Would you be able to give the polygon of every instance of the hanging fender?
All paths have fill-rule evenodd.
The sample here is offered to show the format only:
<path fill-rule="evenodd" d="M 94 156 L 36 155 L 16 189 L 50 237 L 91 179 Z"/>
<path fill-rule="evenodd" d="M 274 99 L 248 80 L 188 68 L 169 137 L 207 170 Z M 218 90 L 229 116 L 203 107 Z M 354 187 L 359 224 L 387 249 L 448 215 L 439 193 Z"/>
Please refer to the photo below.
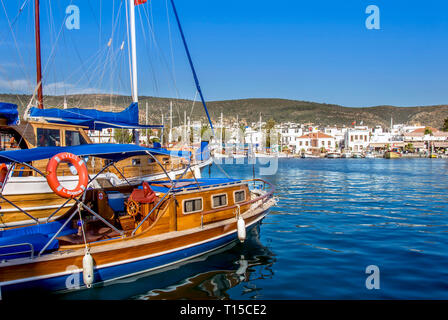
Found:
<path fill-rule="evenodd" d="M 77 156 L 71 153 L 65 152 L 56 155 L 52 157 L 48 163 L 46 168 L 47 174 L 46 178 L 49 185 L 53 192 L 54 192 L 61 197 L 66 198 L 74 198 L 82 194 L 86 190 L 88 182 L 88 172 L 86 167 L 84 161 Z M 57 174 L 57 168 L 61 162 L 67 162 L 74 166 L 78 174 L 79 178 L 78 183 L 75 189 L 69 190 L 62 186 L 58 179 Z"/>
<path fill-rule="evenodd" d="M 88 287 L 86 288 L 91 288 L 92 285 L 94 280 L 94 264 L 93 259 L 89 251 L 87 251 L 84 256 L 83 259 L 83 278 L 84 284 Z"/>
<path fill-rule="evenodd" d="M 238 239 L 239 239 L 241 243 L 245 241 L 246 237 L 246 228 L 244 220 L 241 216 L 239 216 L 237 222 L 237 229 Z"/>

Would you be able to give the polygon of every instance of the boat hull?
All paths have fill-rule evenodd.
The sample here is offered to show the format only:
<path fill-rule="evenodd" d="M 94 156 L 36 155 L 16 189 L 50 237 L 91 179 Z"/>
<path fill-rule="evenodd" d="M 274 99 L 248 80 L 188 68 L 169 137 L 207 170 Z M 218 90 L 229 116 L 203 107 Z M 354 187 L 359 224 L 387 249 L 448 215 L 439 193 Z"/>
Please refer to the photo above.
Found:
<path fill-rule="evenodd" d="M 387 159 L 392 159 L 401 158 L 401 154 L 397 153 L 398 152 L 389 151 L 384 154 L 384 157 Z"/>

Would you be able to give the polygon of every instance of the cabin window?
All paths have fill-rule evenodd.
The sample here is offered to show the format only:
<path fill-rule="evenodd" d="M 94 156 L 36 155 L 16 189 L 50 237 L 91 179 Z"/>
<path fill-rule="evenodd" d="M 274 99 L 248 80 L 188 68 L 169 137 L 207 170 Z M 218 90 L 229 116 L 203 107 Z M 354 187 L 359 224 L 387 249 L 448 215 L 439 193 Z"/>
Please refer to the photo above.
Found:
<path fill-rule="evenodd" d="M 154 163 L 156 161 L 152 158 L 148 158 L 148 164 Z"/>
<path fill-rule="evenodd" d="M 213 209 L 225 206 L 227 205 L 227 194 L 222 194 L 218 195 L 213 195 L 212 198 L 212 207 Z"/>
<path fill-rule="evenodd" d="M 61 145 L 60 140 L 60 130 L 54 129 L 49 129 L 37 128 L 37 146 L 39 147 L 54 146 L 59 146 Z"/>
<path fill-rule="evenodd" d="M 184 214 L 198 212 L 202 211 L 202 198 L 196 198 L 198 199 L 184 200 L 183 207 Z"/>
<path fill-rule="evenodd" d="M 235 203 L 237 203 L 242 202 L 246 200 L 246 197 L 245 190 L 240 190 L 242 191 L 235 191 L 234 194 Z"/>
<path fill-rule="evenodd" d="M 140 166 L 141 163 L 140 159 L 132 159 L 132 166 Z"/>
<path fill-rule="evenodd" d="M 84 138 L 79 131 L 65 131 L 65 138 L 66 146 L 74 146 L 87 144 L 86 140 Z"/>

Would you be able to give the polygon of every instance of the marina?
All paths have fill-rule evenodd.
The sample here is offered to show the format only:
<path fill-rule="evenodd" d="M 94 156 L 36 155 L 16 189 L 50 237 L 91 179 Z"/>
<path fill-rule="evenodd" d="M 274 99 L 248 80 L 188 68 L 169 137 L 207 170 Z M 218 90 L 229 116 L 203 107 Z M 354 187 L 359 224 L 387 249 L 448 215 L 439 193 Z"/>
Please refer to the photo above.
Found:
<path fill-rule="evenodd" d="M 448 300 L 448 202 L 446 174 L 448 165 L 448 97 L 444 88 L 446 30 L 439 27 L 447 22 L 425 6 L 407 8 L 419 27 L 418 33 L 403 18 L 401 7 L 390 2 L 362 7 L 323 0 L 316 2 L 237 2 L 129 0 L 90 1 L 0 0 L 0 197 L 0 301 L 51 305 L 58 301 L 136 300 L 147 301 L 157 300 L 162 310 L 151 309 L 150 302 L 143 305 L 146 310 L 170 318 L 197 316 L 275 315 L 268 302 L 278 300 Z M 95 306 L 98 311 L 123 309 L 118 304 L 109 309 Z M 172 308 L 159 300 L 177 300 Z M 205 300 L 215 300 L 220 308 L 205 304 Z"/>
<path fill-rule="evenodd" d="M 447 281 L 444 265 L 448 262 L 446 233 L 447 229 L 446 215 L 447 205 L 445 190 L 448 183 L 438 178 L 448 167 L 445 159 L 413 159 L 394 161 L 383 159 L 342 159 L 335 161 L 324 159 L 305 161 L 301 159 L 280 159 L 278 174 L 265 178 L 276 186 L 278 203 L 260 225 L 260 230 L 249 231 L 244 245 L 238 242 L 214 253 L 156 272 L 145 274 L 87 290 L 68 292 L 51 297 L 61 299 L 135 299 L 148 300 L 171 299 L 230 299 L 234 300 L 321 299 L 447 299 Z M 365 290 L 366 265 L 377 264 L 382 272 L 381 290 Z M 250 179 L 252 165 L 244 164 L 221 165 L 230 175 Z M 216 166 L 212 166 L 211 176 L 226 177 Z M 208 170 L 203 168 L 203 176 L 208 178 Z"/>

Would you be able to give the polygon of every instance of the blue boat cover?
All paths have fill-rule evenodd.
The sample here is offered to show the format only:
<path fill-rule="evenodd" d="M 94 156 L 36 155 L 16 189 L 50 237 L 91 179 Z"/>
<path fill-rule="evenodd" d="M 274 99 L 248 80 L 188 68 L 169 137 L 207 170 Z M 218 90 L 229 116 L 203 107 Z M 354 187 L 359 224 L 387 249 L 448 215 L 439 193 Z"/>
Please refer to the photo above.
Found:
<path fill-rule="evenodd" d="M 49 223 L 29 226 L 0 231 L 0 259 L 13 259 L 23 257 L 30 257 L 31 253 L 29 252 L 32 247 L 34 254 L 38 254 L 62 226 L 65 221 L 56 221 Z M 78 230 L 71 228 L 69 224 L 58 234 L 62 236 L 76 233 Z M 51 251 L 57 249 L 59 246 L 59 241 L 55 239 L 47 246 L 46 251 Z"/>
<path fill-rule="evenodd" d="M 39 109 L 34 107 L 30 109 L 30 117 L 37 118 L 44 118 L 47 122 L 78 125 L 87 127 L 91 130 L 101 130 L 107 128 L 137 129 L 154 128 L 160 128 L 163 126 L 157 125 L 139 125 L 139 112 L 138 103 L 132 103 L 128 108 L 120 112 L 107 112 L 94 109 L 71 108 L 65 109 L 52 108 L 48 109 Z"/>
<path fill-rule="evenodd" d="M 217 185 L 231 183 L 237 183 L 242 181 L 238 179 L 222 178 L 200 178 L 198 179 L 188 179 L 172 180 L 180 186 L 176 186 L 173 190 L 174 192 L 178 191 L 182 191 L 184 189 L 190 189 L 190 188 L 194 189 L 198 188 L 198 183 L 201 188 Z M 151 188 L 156 192 L 166 193 L 170 188 L 172 181 L 164 180 L 162 181 L 147 181 Z M 142 189 L 142 185 L 137 188 Z"/>
<path fill-rule="evenodd" d="M 55 155 L 62 152 L 68 152 L 81 157 L 92 156 L 115 161 L 119 161 L 134 156 L 151 154 L 156 155 L 165 155 L 175 157 L 182 157 L 188 159 L 191 157 L 191 153 L 187 151 L 168 150 L 161 148 L 149 148 L 133 144 L 87 144 L 83 145 L 64 147 L 39 147 L 30 149 L 7 151 L 0 151 L 0 163 L 9 163 L 13 162 L 20 163 L 28 162 L 51 158 Z"/>
<path fill-rule="evenodd" d="M 17 105 L 10 103 L 8 103 L 0 102 L 0 118 L 6 118 L 7 120 L 7 125 L 16 125 L 18 122 L 19 118 L 18 114 Z"/>
<path fill-rule="evenodd" d="M 201 148 L 196 151 L 196 159 L 203 161 L 208 160 L 210 157 L 209 142 L 207 141 L 202 141 L 200 147 Z"/>

